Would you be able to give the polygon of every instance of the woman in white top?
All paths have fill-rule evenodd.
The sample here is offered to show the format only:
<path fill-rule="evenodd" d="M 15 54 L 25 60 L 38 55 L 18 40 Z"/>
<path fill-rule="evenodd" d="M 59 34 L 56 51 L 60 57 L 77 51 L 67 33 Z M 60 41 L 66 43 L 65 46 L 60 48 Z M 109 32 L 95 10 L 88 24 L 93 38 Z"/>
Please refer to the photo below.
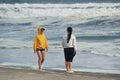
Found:
<path fill-rule="evenodd" d="M 65 65 L 66 67 L 66 72 L 70 73 L 74 72 L 72 70 L 72 62 L 74 57 L 76 53 L 76 38 L 72 33 L 72 29 L 73 28 L 69 27 L 67 29 L 67 35 L 64 36 L 62 40 L 62 45 L 64 49 Z"/>

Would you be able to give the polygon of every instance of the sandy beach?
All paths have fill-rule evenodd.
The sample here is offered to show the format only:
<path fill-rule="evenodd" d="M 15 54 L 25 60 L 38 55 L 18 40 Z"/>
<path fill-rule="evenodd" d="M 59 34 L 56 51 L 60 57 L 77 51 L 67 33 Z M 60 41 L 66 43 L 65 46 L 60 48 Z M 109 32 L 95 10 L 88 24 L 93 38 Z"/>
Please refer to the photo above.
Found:
<path fill-rule="evenodd" d="M 45 70 L 41 72 L 36 70 L 32 70 L 20 69 L 16 69 L 4 68 L 0 68 L 0 80 L 119 80 L 120 78 L 120 74 L 108 74 L 98 73 L 82 72 L 74 72 L 73 74 L 69 74 L 64 71 L 55 71 Z"/>

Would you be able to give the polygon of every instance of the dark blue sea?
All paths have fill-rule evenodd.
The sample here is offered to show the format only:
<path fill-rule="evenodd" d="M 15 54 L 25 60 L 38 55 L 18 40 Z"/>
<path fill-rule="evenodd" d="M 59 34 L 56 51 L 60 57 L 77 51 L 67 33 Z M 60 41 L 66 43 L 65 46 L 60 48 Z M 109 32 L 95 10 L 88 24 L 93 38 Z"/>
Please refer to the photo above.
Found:
<path fill-rule="evenodd" d="M 18 3 L 58 3 L 67 4 L 80 3 L 116 3 L 120 2 L 120 0 L 0 0 L 0 3 L 13 3 L 11 4 Z"/>
<path fill-rule="evenodd" d="M 120 75 L 120 0 L 65 0 L 12 0 L 0 0 L 0 67 L 24 68 L 37 69 L 38 69 L 37 62 L 37 55 L 33 53 L 33 43 L 34 37 L 37 33 L 37 27 L 40 25 L 46 28 L 45 33 L 47 37 L 49 45 L 49 50 L 47 53 L 46 58 L 44 64 L 44 69 L 51 69 L 55 70 L 57 69 L 61 70 L 65 70 L 64 61 L 64 55 L 63 50 L 61 44 L 62 36 L 66 34 L 66 28 L 70 26 L 73 28 L 73 32 L 77 39 L 77 53 L 74 59 L 73 64 L 73 69 L 76 71 L 100 72 L 109 73 L 119 73 Z"/>

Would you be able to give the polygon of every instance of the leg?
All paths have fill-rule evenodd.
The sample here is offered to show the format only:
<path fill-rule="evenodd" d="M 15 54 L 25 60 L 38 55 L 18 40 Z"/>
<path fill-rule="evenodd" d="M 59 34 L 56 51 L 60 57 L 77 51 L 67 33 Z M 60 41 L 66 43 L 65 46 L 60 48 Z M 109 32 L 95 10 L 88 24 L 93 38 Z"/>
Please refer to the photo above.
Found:
<path fill-rule="evenodd" d="M 70 71 L 69 70 L 69 63 L 68 60 L 69 62 L 69 58 L 68 49 L 66 48 L 64 48 L 64 56 L 65 60 L 66 72 Z"/>
<path fill-rule="evenodd" d="M 41 64 L 44 62 L 46 55 L 45 51 L 42 51 L 42 59 Z"/>
<path fill-rule="evenodd" d="M 42 65 L 45 59 L 46 54 L 45 51 L 41 51 L 42 60 L 41 61 L 41 67 L 42 69 Z"/>
<path fill-rule="evenodd" d="M 42 63 L 41 65 L 42 57 L 41 53 L 42 55 L 41 51 L 37 51 L 38 58 L 38 62 L 39 70 L 42 70 Z"/>
<path fill-rule="evenodd" d="M 66 72 L 70 71 L 69 70 L 69 65 L 67 61 L 65 63 L 66 68 Z"/>
<path fill-rule="evenodd" d="M 72 70 L 72 62 L 69 62 L 69 65 L 70 73 L 74 72 Z"/>
<path fill-rule="evenodd" d="M 72 63 L 74 56 L 74 49 L 73 48 L 69 49 L 71 50 L 70 53 L 71 53 L 69 57 L 69 61 L 70 59 L 69 64 L 69 70 L 70 68 L 69 73 L 73 73 L 72 68 Z"/>

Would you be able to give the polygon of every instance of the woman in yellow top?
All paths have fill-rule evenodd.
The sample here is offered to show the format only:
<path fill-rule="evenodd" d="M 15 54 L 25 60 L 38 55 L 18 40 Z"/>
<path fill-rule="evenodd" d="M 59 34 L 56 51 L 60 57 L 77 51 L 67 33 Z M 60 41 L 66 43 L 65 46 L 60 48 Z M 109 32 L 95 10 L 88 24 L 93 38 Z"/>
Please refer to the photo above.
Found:
<path fill-rule="evenodd" d="M 45 29 L 40 26 L 38 28 L 38 33 L 35 37 L 34 42 L 34 47 L 33 45 L 34 51 L 35 54 L 37 51 L 38 59 L 38 63 L 39 69 L 41 72 L 42 68 L 42 64 L 44 61 L 46 55 L 45 50 L 47 53 L 48 49 L 48 43 L 45 35 L 44 32 Z"/>

